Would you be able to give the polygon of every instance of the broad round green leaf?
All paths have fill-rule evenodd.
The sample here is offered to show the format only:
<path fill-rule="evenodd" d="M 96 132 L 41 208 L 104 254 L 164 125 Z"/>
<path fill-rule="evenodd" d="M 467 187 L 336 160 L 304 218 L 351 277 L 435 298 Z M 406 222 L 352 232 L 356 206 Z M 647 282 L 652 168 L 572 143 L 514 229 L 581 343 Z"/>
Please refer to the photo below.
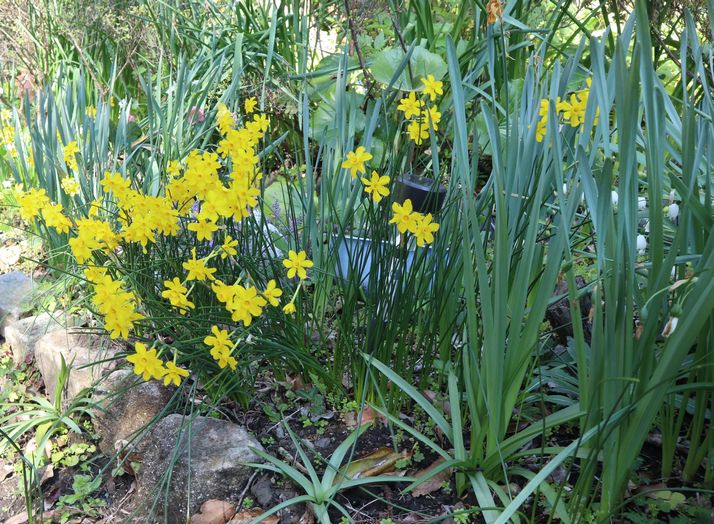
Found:
<path fill-rule="evenodd" d="M 405 65 L 407 53 L 400 47 L 387 48 L 378 54 L 373 61 L 370 70 L 375 79 L 381 83 L 389 85 L 392 81 L 398 70 L 403 69 L 394 82 L 393 87 L 402 90 L 416 90 L 421 88 L 420 78 L 431 74 L 438 80 L 442 79 L 447 71 L 447 64 L 439 55 L 432 53 L 422 46 L 415 46 L 409 61 L 413 78 L 413 84 L 410 75 L 409 68 Z"/>

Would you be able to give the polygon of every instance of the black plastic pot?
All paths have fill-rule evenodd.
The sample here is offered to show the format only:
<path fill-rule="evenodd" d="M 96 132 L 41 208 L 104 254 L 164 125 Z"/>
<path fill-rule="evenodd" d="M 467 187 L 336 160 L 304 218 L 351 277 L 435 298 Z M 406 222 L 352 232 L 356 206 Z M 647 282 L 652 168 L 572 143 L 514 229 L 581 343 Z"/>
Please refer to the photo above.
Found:
<path fill-rule="evenodd" d="M 411 200 L 414 210 L 423 213 L 435 213 L 439 211 L 443 205 L 446 196 L 447 190 L 445 186 L 430 178 L 409 173 L 406 173 L 398 178 L 395 183 L 395 200 L 402 204 L 407 199 Z"/>

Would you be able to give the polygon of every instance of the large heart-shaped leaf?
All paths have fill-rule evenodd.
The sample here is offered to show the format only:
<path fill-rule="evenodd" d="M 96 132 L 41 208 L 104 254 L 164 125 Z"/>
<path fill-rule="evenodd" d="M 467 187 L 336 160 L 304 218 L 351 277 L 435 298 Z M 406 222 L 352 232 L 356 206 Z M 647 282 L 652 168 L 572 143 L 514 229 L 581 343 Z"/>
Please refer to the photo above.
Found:
<path fill-rule="evenodd" d="M 370 71 L 376 80 L 388 86 L 398 71 L 402 69 L 392 86 L 401 90 L 415 90 L 421 87 L 420 78 L 432 74 L 438 81 L 447 73 L 447 66 L 445 62 L 439 55 L 432 53 L 422 46 L 415 46 L 409 60 L 410 67 L 405 66 L 407 53 L 399 46 L 385 49 L 376 56 L 371 64 Z M 410 79 L 410 69 L 412 77 Z"/>

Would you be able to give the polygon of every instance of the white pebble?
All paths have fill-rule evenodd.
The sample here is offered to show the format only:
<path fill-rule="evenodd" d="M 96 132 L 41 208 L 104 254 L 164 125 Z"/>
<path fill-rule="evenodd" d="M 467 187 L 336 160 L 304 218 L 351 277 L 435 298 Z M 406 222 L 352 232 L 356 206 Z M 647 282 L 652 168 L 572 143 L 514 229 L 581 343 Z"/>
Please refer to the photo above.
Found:
<path fill-rule="evenodd" d="M 619 201 L 619 196 L 617 190 L 612 190 L 611 193 L 611 200 L 612 206 L 617 206 Z"/>
<path fill-rule="evenodd" d="M 638 210 L 643 211 L 647 208 L 647 201 L 645 197 L 638 197 Z"/>

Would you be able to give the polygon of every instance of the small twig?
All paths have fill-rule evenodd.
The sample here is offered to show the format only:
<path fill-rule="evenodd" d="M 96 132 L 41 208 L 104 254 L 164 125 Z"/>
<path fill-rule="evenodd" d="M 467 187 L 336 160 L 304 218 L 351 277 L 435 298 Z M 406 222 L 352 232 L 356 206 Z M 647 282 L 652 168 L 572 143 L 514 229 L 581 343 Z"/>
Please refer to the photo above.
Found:
<path fill-rule="evenodd" d="M 259 471 L 255 471 L 248 480 L 245 487 L 241 493 L 239 499 L 237 506 L 236 506 L 238 510 L 242 510 L 242 505 L 245 498 L 246 494 L 253 482 Z"/>
<path fill-rule="evenodd" d="M 365 63 L 363 55 L 358 41 L 356 27 L 355 29 L 354 21 L 351 15 L 349 4 L 349 0 L 344 0 L 344 4 L 349 28 L 354 45 L 363 74 L 365 78 L 365 81 L 368 92 L 372 90 L 372 83 L 369 75 L 370 75 Z"/>
<path fill-rule="evenodd" d="M 398 38 L 403 51 L 406 55 L 407 51 L 407 47 L 399 24 L 399 12 L 398 7 L 395 6 L 395 13 L 392 19 L 392 24 L 395 30 L 395 32 Z M 408 60 L 406 65 L 408 70 L 410 83 L 413 86 L 414 79 L 413 74 L 411 67 L 411 60 Z"/>

